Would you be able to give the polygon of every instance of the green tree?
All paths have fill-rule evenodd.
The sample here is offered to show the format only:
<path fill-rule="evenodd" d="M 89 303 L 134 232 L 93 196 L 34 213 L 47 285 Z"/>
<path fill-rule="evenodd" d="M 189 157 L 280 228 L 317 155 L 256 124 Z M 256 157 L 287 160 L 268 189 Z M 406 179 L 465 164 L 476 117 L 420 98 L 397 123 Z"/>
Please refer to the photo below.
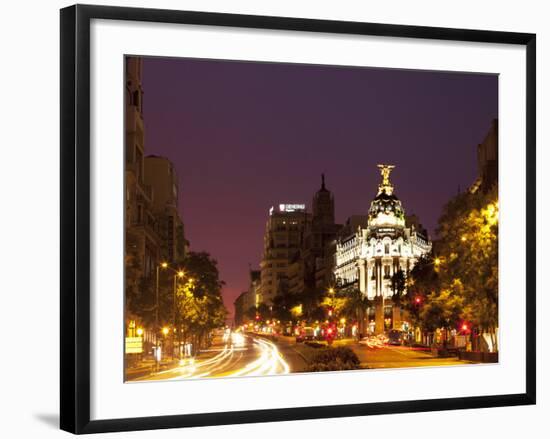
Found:
<path fill-rule="evenodd" d="M 293 307 L 299 304 L 298 297 L 290 292 L 286 281 L 279 282 L 279 287 L 276 295 L 273 300 L 272 311 L 272 317 L 281 321 L 286 322 L 292 321 L 293 317 L 291 311 Z"/>
<path fill-rule="evenodd" d="M 361 292 L 357 287 L 351 290 L 346 292 L 340 292 L 339 294 L 344 296 L 345 302 L 342 307 L 341 310 L 342 315 L 349 319 L 355 319 L 358 323 L 358 330 L 360 334 L 366 334 L 365 321 L 366 311 L 369 306 L 372 306 L 373 301 L 369 300 L 367 296 Z"/>
<path fill-rule="evenodd" d="M 126 249 L 124 257 L 125 269 L 125 308 L 128 318 L 139 320 L 141 324 L 149 325 L 153 323 L 154 319 L 156 304 L 156 297 L 154 289 L 154 278 L 144 278 L 138 252 L 139 240 L 138 234 L 134 231 L 130 229 L 126 231 Z"/>
<path fill-rule="evenodd" d="M 184 270 L 186 277 L 194 280 L 194 294 L 198 297 L 202 297 L 206 295 L 217 295 L 221 297 L 221 292 L 224 282 L 219 279 L 219 273 L 216 260 L 211 258 L 209 254 L 205 252 L 189 252 L 184 260 L 182 268 Z"/>
<path fill-rule="evenodd" d="M 495 188 L 487 193 L 461 194 L 448 203 L 439 222 L 440 249 L 445 258 L 441 271 L 442 283 L 448 290 L 459 284 L 464 301 L 464 309 L 463 316 L 482 332 L 490 333 L 494 349 L 498 350 L 496 335 L 498 324 L 498 192 Z"/>
<path fill-rule="evenodd" d="M 328 293 L 325 289 L 311 287 L 307 287 L 303 292 L 297 294 L 296 300 L 298 304 L 301 304 L 303 313 L 302 318 L 307 321 L 311 322 L 324 320 L 326 317 L 326 308 L 323 304 Z"/>
<path fill-rule="evenodd" d="M 208 343 L 210 331 L 224 325 L 227 313 L 221 295 L 221 290 L 224 284 L 219 278 L 217 262 L 204 252 L 190 252 L 185 258 L 182 268 L 185 274 L 183 281 L 178 283 L 177 294 L 177 326 L 180 330 L 180 341 L 187 341 L 191 339 L 196 346 L 200 348 Z"/>
<path fill-rule="evenodd" d="M 461 319 L 464 303 L 464 299 L 461 293 L 461 285 L 457 281 L 452 288 L 439 291 L 434 291 L 428 295 L 425 305 L 421 308 L 420 315 L 424 329 L 429 332 L 434 332 L 438 329 L 444 329 L 443 338 L 444 346 L 447 346 L 448 337 L 447 333 L 451 329 L 455 328 Z"/>
<path fill-rule="evenodd" d="M 407 278 L 404 271 L 401 268 L 392 275 L 391 280 L 391 286 L 393 293 L 392 299 L 396 307 L 401 307 L 402 304 L 403 294 L 405 292 L 407 283 Z"/>
<path fill-rule="evenodd" d="M 440 287 L 440 282 L 438 270 L 436 267 L 435 259 L 432 254 L 427 254 L 420 257 L 409 274 L 407 293 L 401 300 L 403 306 L 408 312 L 414 326 L 419 327 L 423 330 L 429 330 L 424 323 L 421 312 L 427 301 L 428 296 L 433 298 L 435 293 L 439 291 Z M 433 321 L 432 317 L 429 322 Z"/>

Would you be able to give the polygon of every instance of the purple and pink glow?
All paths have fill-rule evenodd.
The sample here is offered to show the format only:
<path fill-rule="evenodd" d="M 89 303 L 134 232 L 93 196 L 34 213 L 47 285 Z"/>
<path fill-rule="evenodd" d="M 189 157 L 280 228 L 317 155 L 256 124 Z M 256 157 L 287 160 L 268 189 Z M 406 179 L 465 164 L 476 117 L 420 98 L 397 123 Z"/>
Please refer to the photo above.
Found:
<path fill-rule="evenodd" d="M 223 296 L 230 313 L 234 299 L 248 287 L 249 264 L 256 269 L 261 258 L 265 225 L 270 207 L 282 203 L 304 203 L 310 208 L 312 195 L 320 186 L 320 173 L 326 173 L 327 187 L 335 196 L 337 221 L 342 223 L 351 214 L 366 214 L 379 182 L 377 163 L 395 163 L 392 181 L 407 213 L 416 213 L 432 235 L 442 208 L 448 199 L 471 184 L 477 176 L 476 148 L 490 128 L 491 120 L 498 117 L 498 75 L 491 75 L 285 64 L 166 58 L 145 58 L 143 64 L 145 153 L 165 156 L 174 163 L 179 177 L 181 213 L 192 250 L 209 252 L 219 262 L 220 276 L 226 283 Z"/>

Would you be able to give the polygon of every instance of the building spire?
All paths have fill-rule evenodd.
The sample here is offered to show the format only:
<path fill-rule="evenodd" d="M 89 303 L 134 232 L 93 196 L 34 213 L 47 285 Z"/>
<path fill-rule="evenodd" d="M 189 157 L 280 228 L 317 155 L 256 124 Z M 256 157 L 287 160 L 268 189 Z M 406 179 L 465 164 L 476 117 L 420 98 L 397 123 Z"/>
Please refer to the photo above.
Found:
<path fill-rule="evenodd" d="M 378 194 L 384 192 L 390 196 L 393 192 L 394 188 L 390 181 L 389 177 L 391 172 L 395 167 L 395 165 L 383 164 L 378 164 L 377 166 L 380 170 L 382 178 L 382 182 L 378 186 Z"/>
<path fill-rule="evenodd" d="M 325 176 L 323 172 L 321 175 L 322 183 L 321 190 L 325 190 L 326 189 L 325 186 Z"/>

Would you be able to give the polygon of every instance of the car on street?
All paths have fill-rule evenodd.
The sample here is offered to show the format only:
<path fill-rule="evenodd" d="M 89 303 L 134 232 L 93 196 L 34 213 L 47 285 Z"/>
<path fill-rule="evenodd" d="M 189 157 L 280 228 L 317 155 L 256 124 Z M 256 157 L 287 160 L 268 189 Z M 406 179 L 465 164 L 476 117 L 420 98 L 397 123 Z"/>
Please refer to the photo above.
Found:
<path fill-rule="evenodd" d="M 395 329 L 393 329 L 389 331 L 388 335 L 388 339 L 387 343 L 390 345 L 397 345 L 399 346 L 403 344 L 403 331 Z"/>
<path fill-rule="evenodd" d="M 301 342 L 314 340 L 315 338 L 315 332 L 314 328 L 310 327 L 303 327 L 305 328 L 301 328 L 296 336 L 296 342 Z"/>

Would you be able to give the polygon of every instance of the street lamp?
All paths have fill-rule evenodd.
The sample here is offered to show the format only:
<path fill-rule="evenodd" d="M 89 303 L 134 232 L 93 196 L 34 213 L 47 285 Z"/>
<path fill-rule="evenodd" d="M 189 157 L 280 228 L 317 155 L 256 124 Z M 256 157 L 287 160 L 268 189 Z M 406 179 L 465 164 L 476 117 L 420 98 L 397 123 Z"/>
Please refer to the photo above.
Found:
<path fill-rule="evenodd" d="M 173 290 L 172 313 L 172 321 L 174 329 L 174 333 L 172 339 L 172 352 L 171 357 L 174 358 L 175 337 L 176 339 L 175 330 L 177 325 L 176 318 L 176 307 L 177 285 L 178 279 L 181 279 L 185 277 L 185 271 L 181 269 L 177 270 L 171 267 L 166 263 L 163 267 L 170 270 L 174 273 L 173 282 Z"/>
<path fill-rule="evenodd" d="M 333 318 L 334 314 L 335 295 L 335 289 L 332 287 L 331 286 L 328 290 L 329 295 L 330 293 L 331 299 L 331 305 L 328 310 L 328 316 L 332 318 Z"/>
<path fill-rule="evenodd" d="M 177 279 L 185 277 L 185 272 L 182 270 L 176 270 L 169 266 L 168 262 L 164 261 L 157 265 L 156 270 L 156 301 L 155 326 L 156 340 L 157 352 L 158 353 L 159 344 L 158 333 L 160 329 L 159 312 L 160 306 L 160 302 L 159 298 L 160 294 L 159 281 L 159 269 L 169 269 L 175 273 L 174 278 L 173 292 L 172 317 L 174 328 L 176 327 L 176 301 Z M 157 354 L 157 370 L 160 358 Z M 165 327 L 162 331 L 164 335 L 168 335 L 164 331 Z M 173 357 L 173 350 L 172 352 L 172 359 Z"/>
<path fill-rule="evenodd" d="M 157 371 L 158 372 L 160 359 L 159 350 L 160 345 L 159 342 L 158 332 L 160 328 L 159 319 L 159 269 L 162 268 L 164 269 L 168 267 L 168 262 L 162 262 L 156 266 L 156 296 L 155 319 L 155 338 L 156 350 L 155 354 Z"/>
<path fill-rule="evenodd" d="M 175 271 L 173 287 L 173 294 L 172 319 L 174 328 L 172 352 L 172 359 L 174 355 L 174 348 L 176 335 L 175 334 L 176 324 L 177 326 L 176 317 L 176 303 L 177 289 L 177 285 L 178 279 L 184 278 L 185 274 L 186 273 L 182 270 L 173 270 Z"/>

